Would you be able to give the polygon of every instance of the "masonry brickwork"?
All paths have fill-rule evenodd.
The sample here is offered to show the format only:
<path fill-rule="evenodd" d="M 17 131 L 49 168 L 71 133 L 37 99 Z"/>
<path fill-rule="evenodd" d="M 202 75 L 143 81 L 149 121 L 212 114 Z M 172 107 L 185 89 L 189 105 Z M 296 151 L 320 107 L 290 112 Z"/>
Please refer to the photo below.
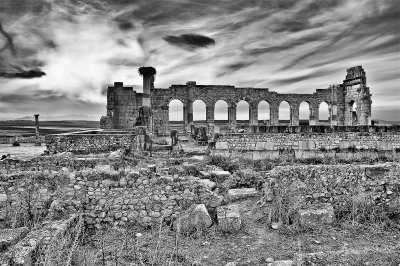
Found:
<path fill-rule="evenodd" d="M 223 100 L 228 104 L 228 120 L 229 128 L 233 130 L 237 127 L 236 111 L 237 104 L 244 99 L 249 105 L 249 125 L 257 126 L 259 122 L 258 107 L 261 101 L 269 102 L 270 112 L 269 125 L 279 125 L 279 106 L 284 100 L 290 105 L 290 119 L 289 124 L 294 126 L 299 125 L 299 109 L 302 102 L 309 103 L 309 125 L 317 125 L 322 123 L 319 118 L 319 105 L 324 102 L 329 105 L 329 125 L 371 125 L 371 94 L 366 82 L 366 75 L 362 66 L 348 68 L 345 80 L 340 84 L 330 86 L 326 89 L 317 89 L 313 94 L 281 94 L 265 88 L 241 88 L 225 85 L 199 85 L 192 81 L 187 82 L 186 85 L 172 85 L 168 88 L 154 88 L 153 82 L 148 83 L 149 77 L 144 77 L 144 84 L 148 84 L 146 88 L 150 86 L 151 125 L 147 127 L 157 134 L 169 134 L 169 103 L 173 100 L 178 100 L 183 103 L 184 123 L 186 131 L 190 132 L 193 121 L 193 101 L 202 100 L 206 106 L 206 123 L 210 134 L 214 132 L 215 119 L 214 115 L 216 101 Z M 140 106 L 144 106 L 143 101 L 144 94 L 138 93 L 131 87 L 124 87 L 121 82 L 117 82 L 112 86 L 108 87 L 107 98 L 107 115 L 101 118 L 101 127 L 109 129 L 125 129 L 129 130 L 133 128 L 138 119 L 138 111 Z"/>

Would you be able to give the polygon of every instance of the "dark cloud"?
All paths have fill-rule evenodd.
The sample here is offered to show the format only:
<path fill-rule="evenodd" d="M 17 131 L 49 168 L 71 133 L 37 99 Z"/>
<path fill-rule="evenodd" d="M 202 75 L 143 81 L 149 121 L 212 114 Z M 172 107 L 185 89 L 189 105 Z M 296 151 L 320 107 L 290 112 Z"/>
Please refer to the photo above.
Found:
<path fill-rule="evenodd" d="M 129 21 L 121 21 L 117 24 L 119 28 L 119 29 L 123 31 L 127 31 L 135 28 L 133 24 L 134 23 L 132 23 Z"/>
<path fill-rule="evenodd" d="M 25 79 L 34 78 L 38 78 L 43 76 L 46 75 L 43 71 L 39 70 L 26 70 L 28 71 L 12 72 L 0 72 L 0 78 L 10 78 L 8 79 L 15 78 L 21 78 Z"/>
<path fill-rule="evenodd" d="M 169 43 L 173 45 L 178 46 L 184 48 L 196 49 L 197 48 L 206 47 L 216 44 L 215 40 L 206 36 L 194 34 L 183 34 L 179 36 L 165 36 L 163 39 Z"/>

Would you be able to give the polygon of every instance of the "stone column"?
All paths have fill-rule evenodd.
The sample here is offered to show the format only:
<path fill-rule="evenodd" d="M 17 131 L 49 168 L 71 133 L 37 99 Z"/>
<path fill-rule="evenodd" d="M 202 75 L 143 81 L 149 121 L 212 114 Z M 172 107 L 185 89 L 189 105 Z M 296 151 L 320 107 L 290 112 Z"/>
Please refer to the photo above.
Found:
<path fill-rule="evenodd" d="M 184 123 L 183 128 L 185 133 L 189 132 L 190 134 L 190 127 L 188 131 L 188 109 L 186 103 L 183 103 L 183 117 Z"/>
<path fill-rule="evenodd" d="M 256 104 L 252 103 L 250 103 L 249 112 L 249 118 L 250 126 L 258 126 L 258 108 Z"/>
<path fill-rule="evenodd" d="M 310 105 L 310 116 L 309 125 L 316 125 L 318 124 L 319 116 L 319 108 L 318 104 L 317 106 Z"/>
<path fill-rule="evenodd" d="M 299 124 L 299 105 L 295 104 L 292 104 L 290 107 L 290 125 L 294 126 L 298 126 Z"/>
<path fill-rule="evenodd" d="M 330 121 L 330 125 L 333 126 L 338 125 L 337 116 L 337 105 L 335 104 L 331 104 L 329 105 Z"/>
<path fill-rule="evenodd" d="M 279 106 L 274 105 L 270 105 L 270 125 L 278 125 L 279 121 Z"/>
<path fill-rule="evenodd" d="M 41 144 L 39 134 L 39 114 L 34 114 L 35 120 L 35 131 L 36 135 L 35 142 L 35 146 L 41 146 Z"/>
<path fill-rule="evenodd" d="M 185 84 L 187 84 L 187 93 L 188 91 L 187 97 L 187 101 L 186 105 L 187 109 L 187 117 L 185 118 L 187 121 L 187 129 L 186 127 L 187 132 L 191 132 L 191 128 L 193 124 L 193 96 L 196 84 L 197 83 L 193 81 L 189 81 Z"/>
<path fill-rule="evenodd" d="M 233 103 L 228 106 L 228 123 L 229 129 L 235 131 L 236 127 L 236 105 L 237 104 Z"/>
<path fill-rule="evenodd" d="M 206 106 L 206 122 L 209 135 L 214 133 L 214 105 L 210 105 L 212 106 Z"/>

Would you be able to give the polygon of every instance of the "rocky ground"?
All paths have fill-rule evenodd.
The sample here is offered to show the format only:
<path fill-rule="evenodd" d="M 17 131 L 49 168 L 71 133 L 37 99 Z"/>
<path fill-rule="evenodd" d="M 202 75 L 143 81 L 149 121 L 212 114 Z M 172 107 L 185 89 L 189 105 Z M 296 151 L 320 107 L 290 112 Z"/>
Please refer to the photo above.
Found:
<path fill-rule="evenodd" d="M 362 221 L 356 217 L 338 217 L 329 202 L 322 207 L 311 210 L 311 217 L 304 213 L 288 217 L 287 221 L 271 220 L 271 209 L 279 215 L 285 208 L 275 204 L 288 204 L 284 200 L 278 201 L 266 199 L 270 196 L 265 189 L 265 180 L 279 179 L 279 175 L 270 177 L 278 164 L 282 167 L 294 163 L 285 161 L 265 162 L 253 162 L 237 159 L 226 159 L 208 155 L 205 147 L 199 147 L 189 142 L 181 145 L 172 152 L 155 152 L 151 154 L 126 156 L 120 151 L 100 155 L 119 162 L 112 164 L 114 168 L 122 167 L 145 168 L 155 172 L 161 176 L 183 176 L 187 179 L 196 181 L 207 187 L 222 198 L 222 203 L 215 207 L 206 206 L 200 202 L 191 206 L 178 217 L 148 226 L 132 224 L 99 230 L 86 230 L 80 241 L 67 246 L 71 265 L 205 265 L 220 265 L 224 266 L 255 265 L 283 266 L 292 265 L 400 265 L 400 218 L 397 211 L 390 217 L 375 216 L 374 220 Z M 383 182 L 385 171 L 381 173 L 384 191 L 379 191 L 381 199 L 399 204 L 400 181 L 397 174 Z M 10 246 L 10 229 L 0 230 L 0 258 L 3 246 Z M 44 251 L 56 254 L 63 251 L 58 242 Z M 321 186 L 314 174 L 313 181 L 316 186 Z M 62 265 L 54 262 L 40 265 Z M 311 195 L 312 199 L 317 200 L 320 195 Z M 348 210 L 353 214 L 360 214 L 355 210 Z M 68 153 L 69 159 L 74 160 L 74 156 Z M 23 228 L 22 232 L 26 235 L 28 229 Z M 290 172 L 285 178 L 290 181 Z M 355 174 L 349 170 L 348 176 Z M 301 174 L 293 172 L 293 176 Z M 361 207 L 353 204 L 353 208 Z M 271 205 L 266 209 L 266 203 Z"/>

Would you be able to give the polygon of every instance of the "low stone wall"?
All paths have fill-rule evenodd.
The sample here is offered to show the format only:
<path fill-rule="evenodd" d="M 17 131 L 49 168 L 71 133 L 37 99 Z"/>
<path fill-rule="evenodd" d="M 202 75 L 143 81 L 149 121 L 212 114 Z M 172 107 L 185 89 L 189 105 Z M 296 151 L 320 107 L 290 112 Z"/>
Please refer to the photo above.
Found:
<path fill-rule="evenodd" d="M 36 138 L 35 136 L 25 137 L 21 137 L 9 136 L 7 137 L 0 137 L 0 144 L 11 144 L 16 140 L 18 140 L 19 143 L 34 143 L 36 142 Z M 39 139 L 41 143 L 44 143 L 45 141 L 45 136 L 40 136 Z"/>
<path fill-rule="evenodd" d="M 138 127 L 130 131 L 122 131 L 118 130 L 108 131 L 103 131 L 99 130 L 95 131 L 87 131 L 54 135 L 47 135 L 45 139 L 47 150 L 50 154 L 57 152 L 71 152 L 75 154 L 80 154 L 99 153 L 108 152 L 128 148 L 132 150 L 139 151 L 144 150 L 146 141 L 146 129 L 143 127 Z"/>
<path fill-rule="evenodd" d="M 264 189 L 265 199 L 273 201 L 278 192 L 288 197 L 292 197 L 298 206 L 304 207 L 310 204 L 325 203 L 330 203 L 334 206 L 335 210 L 351 210 L 351 208 L 342 206 L 348 204 L 353 204 L 358 202 L 378 206 L 383 204 L 394 210 L 400 210 L 400 164 L 396 163 L 386 163 L 375 165 L 310 165 L 282 166 L 276 167 L 268 173 L 264 185 Z"/>
<path fill-rule="evenodd" d="M 344 132 L 322 133 L 275 133 L 253 134 L 225 134 L 219 137 L 216 143 L 216 150 L 245 151 L 271 151 L 288 150 L 311 151 L 336 150 L 368 150 L 389 151 L 400 150 L 400 131 L 395 132 Z"/>
<path fill-rule="evenodd" d="M 204 203 L 208 206 L 215 206 L 220 203 L 221 199 L 197 181 L 181 177 L 161 177 L 157 174 L 146 169 L 138 171 L 128 170 L 115 171 L 108 166 L 103 165 L 95 168 L 72 172 L 64 171 L 49 173 L 40 173 L 22 172 L 18 174 L 7 175 L 3 176 L 0 185 L 0 205 L 6 204 L 17 209 L 23 208 L 20 204 L 27 195 L 34 201 L 32 205 L 38 210 L 43 206 L 57 200 L 65 213 L 72 213 L 81 212 L 85 214 L 85 221 L 89 228 L 94 227 L 101 227 L 107 225 L 124 225 L 128 223 L 151 224 L 162 218 L 169 219 L 193 203 Z M 31 191 L 33 195 L 28 195 Z"/>
<path fill-rule="evenodd" d="M 58 171 L 65 167 L 71 170 L 76 170 L 84 168 L 93 168 L 99 164 L 111 164 L 118 161 L 113 159 L 105 158 L 89 158 L 91 157 L 83 158 L 66 157 L 48 156 L 40 156 L 42 157 L 37 157 L 30 160 L 7 159 L 0 161 L 0 174 L 15 173 L 27 171 L 31 172 L 54 171 Z"/>

